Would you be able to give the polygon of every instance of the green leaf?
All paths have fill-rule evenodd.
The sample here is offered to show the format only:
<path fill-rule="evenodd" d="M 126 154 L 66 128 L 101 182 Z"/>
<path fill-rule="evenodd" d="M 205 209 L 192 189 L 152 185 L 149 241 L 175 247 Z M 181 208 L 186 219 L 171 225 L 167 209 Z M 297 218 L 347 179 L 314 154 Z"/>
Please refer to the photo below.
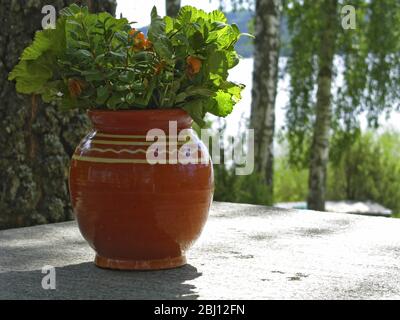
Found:
<path fill-rule="evenodd" d="M 91 53 L 89 53 L 91 52 L 85 49 L 79 49 L 78 52 L 82 57 L 92 58 L 93 57 Z"/>
<path fill-rule="evenodd" d="M 122 59 L 126 59 L 126 53 L 122 52 L 109 51 L 111 52 L 109 52 L 112 56 Z"/>
<path fill-rule="evenodd" d="M 213 31 L 216 31 L 224 28 L 228 25 L 226 23 L 222 23 L 217 21 L 218 22 L 213 22 L 211 25 Z"/>
<path fill-rule="evenodd" d="M 220 81 L 225 80 L 228 76 L 228 72 L 229 64 L 226 53 L 224 51 L 220 51 L 210 50 L 211 52 L 209 54 L 207 66 L 207 72 L 212 80 L 216 82 L 217 86 L 218 85 Z"/>
<path fill-rule="evenodd" d="M 34 41 L 31 46 L 27 47 L 23 52 L 21 56 L 21 60 L 35 60 L 38 58 L 51 47 L 51 40 L 48 36 L 48 32 L 49 33 L 57 29 L 47 29 L 44 31 L 48 31 L 47 34 L 43 31 L 40 31 L 36 32 Z"/>
<path fill-rule="evenodd" d="M 107 107 L 110 109 L 114 109 L 115 110 L 119 104 L 123 103 L 123 99 L 124 97 L 122 93 L 113 92 L 112 96 L 108 99 L 107 103 Z"/>
<path fill-rule="evenodd" d="M 226 55 L 227 60 L 228 64 L 228 69 L 232 69 L 233 68 L 238 64 L 240 60 L 238 55 L 236 51 L 229 51 Z"/>
<path fill-rule="evenodd" d="M 132 92 L 131 92 L 127 94 L 126 98 L 126 102 L 130 104 L 134 104 L 135 100 L 135 94 Z"/>
<path fill-rule="evenodd" d="M 105 57 L 105 53 L 104 53 L 97 55 L 95 59 L 96 64 L 97 63 L 100 63 Z"/>
<path fill-rule="evenodd" d="M 34 93 L 38 93 L 42 90 L 45 83 L 52 77 L 53 73 L 51 69 L 47 66 L 44 59 L 40 59 L 37 61 L 23 60 L 16 66 L 9 75 L 8 80 L 16 80 L 16 88 L 19 93 L 28 94 Z"/>
<path fill-rule="evenodd" d="M 208 14 L 210 20 L 219 22 L 226 23 L 228 22 L 226 17 L 224 13 L 219 10 L 215 10 Z"/>
<path fill-rule="evenodd" d="M 103 75 L 100 71 L 96 70 L 90 70 L 86 71 L 82 71 L 81 74 L 81 75 L 85 77 L 86 81 L 98 81 L 103 80 L 104 76 Z"/>
<path fill-rule="evenodd" d="M 118 78 L 121 81 L 127 83 L 131 83 L 135 78 L 135 74 L 132 72 L 123 72 L 125 73 L 121 73 Z"/>
<path fill-rule="evenodd" d="M 231 113 L 233 109 L 234 102 L 232 99 L 232 95 L 228 93 L 221 90 L 218 90 L 218 91 L 215 97 L 216 104 L 213 104 L 211 109 L 207 111 L 221 117 L 225 117 Z"/>
<path fill-rule="evenodd" d="M 191 36 L 190 40 L 190 44 L 192 48 L 196 51 L 204 47 L 205 43 L 202 33 L 198 31 L 197 31 Z"/>
<path fill-rule="evenodd" d="M 166 16 L 164 17 L 165 27 L 165 32 L 168 34 L 172 32 L 173 31 L 175 31 L 174 26 L 174 19 L 168 16 Z"/>
<path fill-rule="evenodd" d="M 173 52 L 172 45 L 170 40 L 166 34 L 166 24 L 165 20 L 158 16 L 157 11 L 154 5 L 151 15 L 151 23 L 148 32 L 148 38 L 153 44 L 154 49 L 156 53 L 166 60 L 171 60 L 173 56 Z"/>
<path fill-rule="evenodd" d="M 251 34 L 247 33 L 240 33 L 240 37 L 244 36 L 247 37 L 254 39 L 255 39 L 255 36 Z"/>
<path fill-rule="evenodd" d="M 64 8 L 60 11 L 60 15 L 63 16 L 69 17 L 73 16 L 78 13 L 82 12 L 83 13 L 88 13 L 88 8 L 86 7 L 82 8 L 79 6 L 75 4 L 72 4 L 68 7 Z"/>
<path fill-rule="evenodd" d="M 202 99 L 197 99 L 188 102 L 183 105 L 182 108 L 189 113 L 189 114 L 192 118 L 200 127 L 204 127 L 205 125 L 204 116 L 205 118 L 205 109 L 204 111 L 205 101 Z"/>
<path fill-rule="evenodd" d="M 233 24 L 232 26 L 227 25 L 223 28 L 218 30 L 212 31 L 211 31 L 207 40 L 207 43 L 214 43 L 218 45 L 219 49 L 224 49 L 226 50 L 233 47 L 239 39 L 240 37 L 240 32 L 236 25 Z"/>
<path fill-rule="evenodd" d="M 128 34 L 125 32 L 116 32 L 114 35 L 114 37 L 123 43 L 126 43 L 128 40 Z"/>
<path fill-rule="evenodd" d="M 185 92 L 182 92 L 178 94 L 175 99 L 175 104 L 178 104 L 184 102 L 185 100 L 188 96 Z"/>
<path fill-rule="evenodd" d="M 189 86 L 185 91 L 185 92 L 187 95 L 188 96 L 200 95 L 201 96 L 211 97 L 211 96 L 215 95 L 215 91 L 204 87 L 198 86 Z"/>
<path fill-rule="evenodd" d="M 61 92 L 62 92 L 64 86 L 64 82 L 61 80 L 57 80 L 55 81 L 51 81 L 45 84 L 41 93 L 42 99 L 44 102 L 49 103 L 57 99 L 58 99 L 59 101 L 60 97 L 56 95 Z"/>
<path fill-rule="evenodd" d="M 89 48 L 90 48 L 90 44 L 84 41 L 77 41 L 77 44 L 82 47 Z"/>
<path fill-rule="evenodd" d="M 34 40 L 31 45 L 26 48 L 23 52 L 20 59 L 23 60 L 35 60 L 41 57 L 45 53 L 50 51 L 54 54 L 61 54 L 65 48 L 66 45 L 65 40 L 65 19 L 59 18 L 56 25 L 56 29 L 47 29 L 36 32 Z"/>
<path fill-rule="evenodd" d="M 109 93 L 107 87 L 103 86 L 101 86 L 97 88 L 97 94 L 96 103 L 100 105 L 104 104 L 108 97 L 109 97 Z"/>
<path fill-rule="evenodd" d="M 187 99 L 191 97 L 197 96 L 204 97 L 211 97 L 215 95 L 215 91 L 207 88 L 206 87 L 196 86 L 189 86 L 185 91 L 178 94 L 175 99 L 175 104 L 178 104 L 183 102 Z"/>
<path fill-rule="evenodd" d="M 195 22 L 200 18 L 204 20 L 208 20 L 209 19 L 209 15 L 204 11 L 191 6 L 183 6 L 179 11 L 177 16 L 177 20 L 182 26 L 191 22 Z"/>
<path fill-rule="evenodd" d="M 236 104 L 241 98 L 241 94 L 242 90 L 246 87 L 242 84 L 238 84 L 233 82 L 226 81 L 222 83 L 221 82 L 220 89 L 232 95 L 232 98 Z"/>
<path fill-rule="evenodd" d="M 152 96 L 157 83 L 157 78 L 152 78 L 148 86 L 144 95 L 138 96 L 135 97 L 135 107 L 144 107 L 142 108 L 148 107 L 148 105 Z"/>
<path fill-rule="evenodd" d="M 73 26 L 77 27 L 77 28 L 82 30 L 82 25 L 81 23 L 77 21 L 72 19 L 68 19 L 67 22 L 67 24 L 73 25 Z"/>

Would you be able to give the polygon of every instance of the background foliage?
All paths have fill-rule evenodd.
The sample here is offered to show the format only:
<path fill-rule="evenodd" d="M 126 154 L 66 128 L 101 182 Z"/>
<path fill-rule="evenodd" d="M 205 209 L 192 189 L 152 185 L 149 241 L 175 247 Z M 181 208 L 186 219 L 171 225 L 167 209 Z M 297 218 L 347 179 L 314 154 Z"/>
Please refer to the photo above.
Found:
<path fill-rule="evenodd" d="M 328 167 L 328 175 L 327 198 L 331 200 L 352 200 L 377 202 L 392 210 L 394 215 L 400 216 L 400 133 L 395 130 L 388 130 L 382 133 L 371 130 L 358 135 L 354 144 L 342 152 L 342 157 L 334 163 L 331 161 Z M 216 192 L 214 198 L 218 201 L 244 202 L 264 205 L 269 193 L 264 188 L 263 183 L 254 176 L 236 176 L 233 168 L 227 168 L 220 165 L 215 167 Z M 274 202 L 301 202 L 306 199 L 308 192 L 308 169 L 291 165 L 288 152 L 277 157 L 275 163 L 275 177 Z"/>

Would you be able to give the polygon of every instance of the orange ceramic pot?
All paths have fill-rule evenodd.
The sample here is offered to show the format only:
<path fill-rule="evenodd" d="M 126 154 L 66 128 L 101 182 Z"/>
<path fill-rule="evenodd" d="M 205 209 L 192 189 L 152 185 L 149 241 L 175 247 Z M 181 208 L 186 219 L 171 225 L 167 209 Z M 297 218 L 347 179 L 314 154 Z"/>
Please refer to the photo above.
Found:
<path fill-rule="evenodd" d="M 186 112 L 180 109 L 117 111 L 88 111 L 94 129 L 83 139 L 73 155 L 70 170 L 69 184 L 72 203 L 81 233 L 96 253 L 95 264 L 100 267 L 115 269 L 161 269 L 177 267 L 186 264 L 185 252 L 199 236 L 207 219 L 213 193 L 213 169 L 206 148 L 191 128 L 192 120 Z M 177 153 L 184 157 L 194 157 L 193 148 L 190 156 L 185 150 L 186 142 L 178 141 L 174 144 L 167 145 L 167 150 L 154 149 L 154 142 L 146 141 L 147 133 L 154 128 L 162 130 L 166 133 L 166 139 L 173 141 L 183 130 L 190 135 L 189 140 L 198 147 L 196 153 L 200 161 L 171 161 L 155 163 L 149 161 L 149 154 L 165 153 L 166 158 Z M 171 124 L 176 124 L 176 133 L 170 134 Z"/>

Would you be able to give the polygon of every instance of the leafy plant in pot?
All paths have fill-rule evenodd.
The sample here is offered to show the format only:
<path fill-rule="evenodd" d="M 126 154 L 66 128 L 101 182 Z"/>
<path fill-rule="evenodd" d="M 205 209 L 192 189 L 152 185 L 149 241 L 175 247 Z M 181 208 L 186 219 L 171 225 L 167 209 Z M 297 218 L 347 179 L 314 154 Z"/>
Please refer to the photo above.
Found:
<path fill-rule="evenodd" d="M 106 13 L 90 14 L 87 8 L 72 5 L 62 10 L 55 29 L 48 29 L 37 32 L 33 43 L 24 50 L 19 63 L 9 75 L 9 80 L 16 80 L 16 88 L 19 93 L 40 95 L 45 102 L 57 103 L 62 111 L 76 108 L 87 109 L 93 128 L 76 149 L 71 160 L 69 183 L 72 203 L 81 233 L 96 252 L 95 263 L 101 267 L 119 269 L 160 269 L 180 266 L 186 263 L 185 252 L 200 234 L 207 219 L 213 192 L 213 171 L 207 150 L 191 128 L 193 120 L 202 127 L 206 112 L 219 116 L 227 116 L 239 99 L 243 86 L 227 80 L 228 73 L 239 61 L 234 45 L 241 35 L 236 25 L 229 25 L 224 15 L 219 10 L 208 13 L 189 6 L 183 7 L 176 18 L 158 16 L 156 9 L 152 9 L 151 22 L 147 36 L 137 30 L 124 18 L 117 19 Z"/>

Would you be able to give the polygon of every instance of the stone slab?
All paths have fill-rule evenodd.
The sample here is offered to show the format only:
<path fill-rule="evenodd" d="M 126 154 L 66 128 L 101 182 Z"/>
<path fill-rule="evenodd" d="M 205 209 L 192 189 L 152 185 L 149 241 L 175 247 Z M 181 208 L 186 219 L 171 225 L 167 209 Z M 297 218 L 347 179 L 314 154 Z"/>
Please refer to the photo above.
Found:
<path fill-rule="evenodd" d="M 210 218 L 200 239 L 188 254 L 188 265 L 174 270 L 143 272 L 109 271 L 97 268 L 92 262 L 94 254 L 80 234 L 75 222 L 71 222 L 0 231 L 0 299 L 400 299 L 400 219 L 317 212 L 301 210 L 289 210 L 242 204 L 213 203 Z M 56 290 L 42 290 L 41 282 L 44 275 L 41 271 L 44 265 L 56 266 Z"/>

